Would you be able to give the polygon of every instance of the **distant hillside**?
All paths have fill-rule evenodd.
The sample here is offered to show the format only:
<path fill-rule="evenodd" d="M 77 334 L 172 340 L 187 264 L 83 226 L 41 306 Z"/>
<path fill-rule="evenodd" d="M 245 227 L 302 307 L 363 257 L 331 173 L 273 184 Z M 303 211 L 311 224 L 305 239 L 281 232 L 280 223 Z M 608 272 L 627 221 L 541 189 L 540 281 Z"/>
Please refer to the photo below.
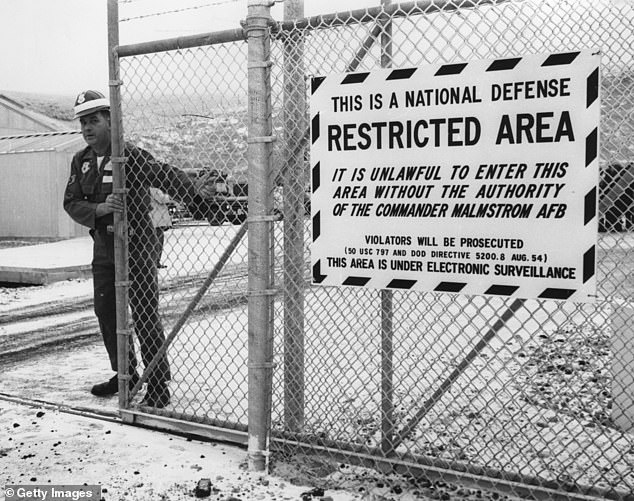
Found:
<path fill-rule="evenodd" d="M 47 116 L 54 119 L 68 122 L 73 121 L 73 109 L 74 97 L 58 95 L 33 93 L 26 93 L 14 91 L 0 91 L 0 93 L 5 95 L 21 103 L 28 109 Z"/>
<path fill-rule="evenodd" d="M 241 94 L 229 101 L 223 96 L 202 96 L 195 94 L 190 96 L 162 96 L 124 103 L 124 121 L 127 139 L 137 141 L 164 160 L 186 167 L 216 166 L 234 173 L 243 173 L 246 169 L 246 96 Z M 627 70 L 613 72 L 604 70 L 602 81 L 601 154 L 602 162 L 631 161 L 634 157 L 634 98 L 632 92 L 634 85 L 634 72 Z M 0 91 L 3 94 L 24 104 L 27 108 L 58 120 L 72 121 L 74 96 L 69 96 Z M 279 123 L 276 119 L 275 132 L 280 137 L 284 136 Z M 77 130 L 78 124 L 75 120 L 70 127 Z M 282 147 L 278 141 L 274 148 Z"/>

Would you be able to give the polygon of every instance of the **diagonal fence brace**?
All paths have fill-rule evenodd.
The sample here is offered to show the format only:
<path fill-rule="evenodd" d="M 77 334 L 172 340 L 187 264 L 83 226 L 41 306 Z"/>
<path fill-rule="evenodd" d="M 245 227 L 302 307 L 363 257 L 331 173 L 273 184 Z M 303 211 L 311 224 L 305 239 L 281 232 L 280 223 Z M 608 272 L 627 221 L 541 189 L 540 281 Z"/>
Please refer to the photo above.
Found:
<path fill-rule="evenodd" d="M 248 225 L 245 221 L 241 226 L 228 245 L 198 291 L 174 326 L 162 345 L 157 352 L 152 360 L 145 369 L 139 380 L 130 392 L 130 400 L 135 396 L 161 358 L 166 352 L 169 346 L 176 336 L 206 292 L 224 267 L 246 233 Z"/>
<path fill-rule="evenodd" d="M 411 433 L 420 423 L 421 421 L 438 402 L 444 394 L 448 392 L 457 379 L 461 376 L 474 359 L 487 347 L 490 342 L 506 324 L 525 303 L 526 299 L 516 299 L 488 331 L 484 335 L 481 340 L 477 343 L 440 386 L 424 403 L 416 413 L 414 417 L 409 421 L 392 442 L 392 450 L 396 449 Z"/>

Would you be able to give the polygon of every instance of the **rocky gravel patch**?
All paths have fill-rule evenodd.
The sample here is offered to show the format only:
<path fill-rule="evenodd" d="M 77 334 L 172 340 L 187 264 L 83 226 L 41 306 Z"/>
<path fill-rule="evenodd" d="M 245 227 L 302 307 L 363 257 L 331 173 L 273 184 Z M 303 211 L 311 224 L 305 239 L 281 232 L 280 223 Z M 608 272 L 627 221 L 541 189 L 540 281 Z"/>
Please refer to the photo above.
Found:
<path fill-rule="evenodd" d="M 518 353 L 518 357 L 525 360 L 523 374 L 519 376 L 515 384 L 523 400 L 540 408 L 547 409 L 581 420 L 585 426 L 592 427 L 601 425 L 614 427 L 610 417 L 612 403 L 610 366 L 611 362 L 610 339 L 605 330 L 580 326 L 557 331 L 550 335 L 543 334 L 538 337 L 538 342 L 529 349 Z"/>

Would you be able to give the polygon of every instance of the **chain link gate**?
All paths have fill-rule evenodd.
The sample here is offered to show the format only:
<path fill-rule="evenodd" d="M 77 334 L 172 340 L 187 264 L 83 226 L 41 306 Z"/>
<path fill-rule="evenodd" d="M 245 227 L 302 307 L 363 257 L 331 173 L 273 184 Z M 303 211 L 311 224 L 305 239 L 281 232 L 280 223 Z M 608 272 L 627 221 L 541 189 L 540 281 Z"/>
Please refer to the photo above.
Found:
<path fill-rule="evenodd" d="M 243 443 L 247 443 L 247 258 L 246 225 L 248 189 L 247 176 L 247 48 L 242 28 L 203 37 L 179 40 L 174 47 L 154 43 L 117 47 L 117 69 L 121 76 L 121 111 L 126 141 L 150 153 L 161 168 L 177 167 L 181 173 L 169 176 L 161 191 L 143 200 L 139 205 L 163 201 L 169 210 L 170 222 L 159 224 L 152 222 L 157 236 L 144 235 L 144 248 L 135 248 L 133 233 L 139 225 L 129 225 L 128 259 L 130 296 L 137 354 L 142 353 L 144 370 L 141 379 L 121 387 L 120 404 L 123 419 L 144 424 Z M 168 406 L 145 406 L 141 401 L 143 384 L 153 379 L 168 380 L 170 401 Z M 216 190 L 216 195 L 208 200 L 213 217 L 201 221 L 196 216 L 190 193 L 183 194 L 185 185 Z M 140 331 L 156 329 L 152 289 L 157 286 L 160 290 L 158 331 L 150 348 L 139 346 Z M 143 267 L 145 279 L 137 288 L 140 298 L 135 297 L 134 268 Z M 129 196 L 127 211 L 129 220 L 149 208 L 134 206 Z M 138 300 L 147 307 L 135 316 L 133 302 Z M 149 258 L 155 262 L 156 268 L 146 265 Z M 128 170 L 134 172 L 134 166 L 127 163 Z M 119 372 L 127 372 L 124 363 Z"/>
<path fill-rule="evenodd" d="M 276 290 L 273 310 L 274 360 L 271 430 L 275 451 L 305 452 L 414 476 L 492 488 L 514 495 L 567 499 L 594 498 L 629 499 L 634 488 L 634 438 L 614 424 L 615 380 L 631 378 L 634 371 L 619 355 L 623 347 L 613 332 L 631 322 L 630 254 L 631 169 L 634 150 L 632 55 L 634 7 L 633 2 L 507 1 L 427 1 L 410 2 L 271 25 L 272 176 L 269 180 L 275 213 L 284 214 L 281 222 L 267 212 L 254 224 L 268 222 L 273 228 L 272 249 Z M 601 189 L 600 194 L 601 229 L 597 264 L 599 299 L 595 305 L 431 294 L 309 287 L 310 200 L 307 78 L 332 72 L 370 70 L 384 66 L 403 67 L 532 53 L 573 51 L 581 47 L 599 47 L 602 51 Z M 174 228 L 167 230 L 158 280 L 161 290 L 160 310 L 167 335 L 172 397 L 169 409 L 139 409 L 135 388 L 123 412 L 141 422 L 245 443 L 247 424 L 247 245 L 245 241 L 247 154 L 247 61 L 245 34 L 239 30 L 120 49 L 122 108 L 126 138 L 151 152 L 157 160 L 188 170 L 197 183 L 214 183 L 227 194 L 219 201 L 217 226 L 192 220 L 185 204 L 173 203 Z M 275 289 L 262 289 L 259 296 L 274 295 Z M 254 141 L 265 144 L 266 133 Z"/>

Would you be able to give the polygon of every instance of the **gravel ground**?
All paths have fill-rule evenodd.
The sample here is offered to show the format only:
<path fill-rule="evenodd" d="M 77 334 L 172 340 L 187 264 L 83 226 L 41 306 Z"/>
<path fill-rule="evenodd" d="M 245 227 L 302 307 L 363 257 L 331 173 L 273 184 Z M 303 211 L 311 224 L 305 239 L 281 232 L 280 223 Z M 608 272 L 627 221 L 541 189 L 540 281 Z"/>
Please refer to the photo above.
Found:
<path fill-rule="evenodd" d="M 397 475 L 383 475 L 373 470 L 330 462 L 311 456 L 276 457 L 269 474 L 248 471 L 246 450 L 227 444 L 203 441 L 122 424 L 114 421 L 76 415 L 54 409 L 32 406 L 0 400 L 0 436 L 2 440 L 0 448 L 0 489 L 10 485 L 102 485 L 102 501 L 182 501 L 198 497 L 220 501 L 267 500 L 379 501 L 386 500 L 505 500 L 516 499 L 476 489 L 469 489 L 438 481 L 408 479 Z M 195 490 L 202 479 L 210 479 L 210 491 L 207 496 Z"/>
<path fill-rule="evenodd" d="M 228 501 L 232 497 L 243 500 L 302 499 L 302 493 L 320 494 L 306 499 L 359 500 L 375 501 L 388 500 L 402 501 L 438 499 L 459 501 L 477 499 L 515 499 L 477 489 L 471 489 L 441 481 L 382 474 L 374 470 L 346 465 L 315 456 L 274 454 L 269 476 L 246 471 L 247 452 L 241 447 L 186 438 L 100 419 L 67 414 L 64 409 L 93 409 L 94 414 L 117 415 L 117 397 L 95 398 L 88 391 L 92 383 L 109 377 L 109 369 L 103 365 L 103 348 L 98 340 L 89 344 L 76 343 L 40 352 L 23 360 L 5 363 L 0 380 L 0 487 L 12 483 L 38 484 L 71 483 L 97 483 L 105 487 L 104 500 L 146 501 L 191 499 L 197 482 L 202 478 L 210 478 L 214 489 L 209 499 Z M 6 394 L 33 401 L 43 400 L 56 403 L 57 407 L 18 404 L 7 400 Z"/>
<path fill-rule="evenodd" d="M 610 338 L 604 330 L 587 329 L 580 326 L 563 331 L 559 331 L 549 335 L 541 335 L 538 343 L 532 351 L 518 353 L 519 358 L 525 358 L 527 370 L 517 381 L 517 386 L 524 400 L 536 406 L 580 419 L 588 428 L 600 425 L 616 428 L 610 418 L 612 403 L 611 383 L 612 377 L 610 371 L 611 365 Z"/>
<path fill-rule="evenodd" d="M 124 501 L 191 500 L 200 479 L 210 478 L 213 494 L 208 494 L 208 499 L 269 499 L 273 500 L 296 499 L 310 487 L 294 485 L 281 478 L 247 471 L 245 451 L 237 447 L 215 443 L 209 443 L 108 421 L 72 415 L 54 410 L 39 409 L 3 401 L 0 406 L 2 445 L 0 449 L 0 481 L 3 487 L 9 484 L 43 485 L 60 484 L 98 484 L 102 486 L 102 499 Z M 345 493 L 334 493 L 333 499 L 354 499 Z"/>

